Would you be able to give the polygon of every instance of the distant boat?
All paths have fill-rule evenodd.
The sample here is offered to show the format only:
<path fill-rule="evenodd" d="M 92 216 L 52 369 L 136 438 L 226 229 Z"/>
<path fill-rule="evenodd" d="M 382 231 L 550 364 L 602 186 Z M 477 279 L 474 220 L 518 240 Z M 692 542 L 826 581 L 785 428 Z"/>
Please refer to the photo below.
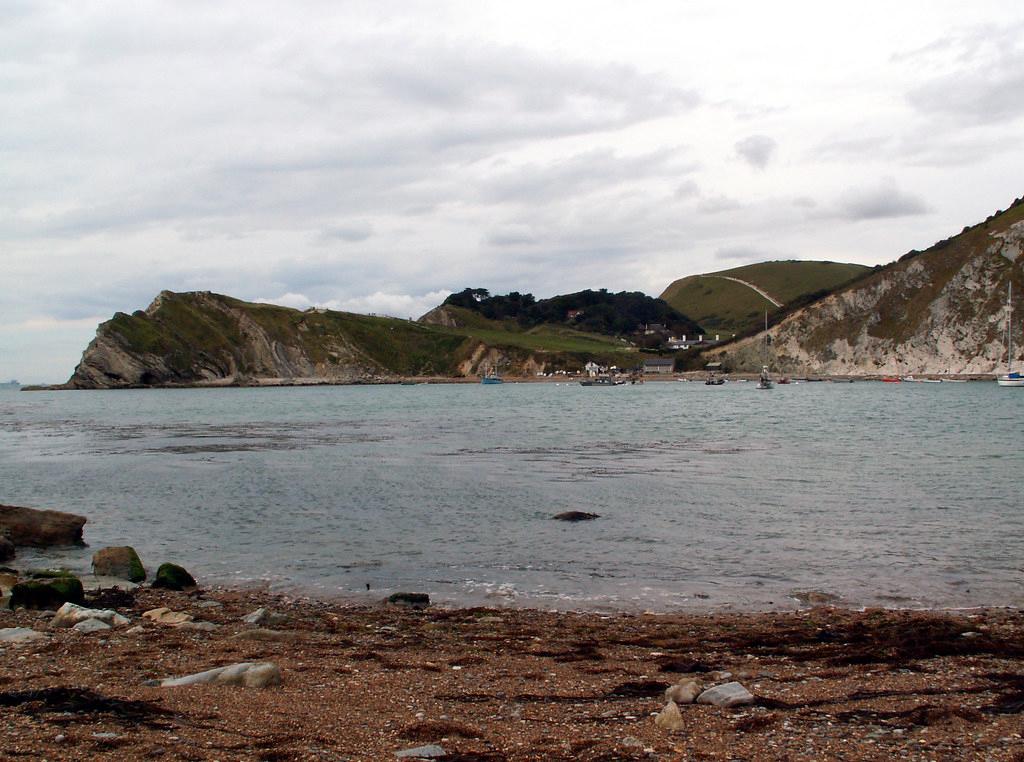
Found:
<path fill-rule="evenodd" d="M 1024 387 L 1024 377 L 1020 372 L 1016 372 L 1012 370 L 1013 357 L 1012 287 L 1012 281 L 1008 286 L 1007 309 L 1007 326 L 1006 330 L 1007 342 L 1007 373 L 996 378 L 997 385 L 1007 387 Z"/>
<path fill-rule="evenodd" d="M 769 369 L 767 363 L 768 331 L 767 311 L 765 311 L 765 334 L 763 342 L 762 357 L 763 364 L 758 382 L 756 388 L 765 390 L 773 388 L 773 383 L 769 373 Z"/>
<path fill-rule="evenodd" d="M 486 375 L 481 378 L 481 384 L 502 384 L 503 382 L 502 378 L 493 370 L 487 373 Z"/>
<path fill-rule="evenodd" d="M 595 378 L 585 379 L 579 381 L 581 386 L 612 386 L 625 385 L 627 382 L 623 379 L 614 379 L 608 376 L 600 376 Z"/>
<path fill-rule="evenodd" d="M 705 382 L 705 385 L 723 385 L 725 382 L 725 380 L 712 374 L 708 376 Z"/>
<path fill-rule="evenodd" d="M 902 379 L 897 376 L 884 376 L 881 380 L 886 383 L 901 383 Z"/>

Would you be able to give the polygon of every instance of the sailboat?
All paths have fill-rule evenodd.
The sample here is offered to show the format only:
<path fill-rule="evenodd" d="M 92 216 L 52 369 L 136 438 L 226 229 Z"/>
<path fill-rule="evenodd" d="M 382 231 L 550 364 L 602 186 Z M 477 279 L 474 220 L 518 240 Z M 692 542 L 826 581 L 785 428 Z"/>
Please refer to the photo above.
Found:
<path fill-rule="evenodd" d="M 765 313 L 765 333 L 763 345 L 762 360 L 763 364 L 759 380 L 756 389 L 773 389 L 773 384 L 769 372 L 767 361 L 768 330 L 767 311 Z"/>
<path fill-rule="evenodd" d="M 996 380 L 999 386 L 1014 387 L 1024 387 L 1024 376 L 1020 372 L 1016 372 L 1012 370 L 1013 360 L 1013 337 L 1012 304 L 1012 281 L 1008 286 L 1007 309 L 1007 372 L 1003 375 L 997 377 Z"/>

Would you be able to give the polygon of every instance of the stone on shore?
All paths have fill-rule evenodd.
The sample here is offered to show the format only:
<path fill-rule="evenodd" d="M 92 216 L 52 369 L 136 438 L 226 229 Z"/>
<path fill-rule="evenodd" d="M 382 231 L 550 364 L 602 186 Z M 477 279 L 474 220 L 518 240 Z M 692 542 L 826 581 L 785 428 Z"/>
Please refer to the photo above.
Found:
<path fill-rule="evenodd" d="M 91 609 L 68 602 L 59 608 L 49 625 L 54 628 L 61 628 L 72 627 L 89 620 L 95 620 L 111 626 L 121 626 L 129 624 L 129 619 L 110 609 Z"/>
<path fill-rule="evenodd" d="M 36 579 L 18 583 L 12 587 L 9 608 L 13 609 L 21 607 L 32 609 L 56 609 L 67 602 L 79 604 L 84 603 L 84 590 L 80 580 L 73 576 L 58 576 L 50 579 Z"/>
<path fill-rule="evenodd" d="M 70 545 L 84 545 L 82 533 L 86 518 L 78 515 L 58 511 L 33 509 L 6 505 L 0 505 L 0 532 L 15 546 L 35 546 L 40 547 Z"/>
<path fill-rule="evenodd" d="M 280 671 L 276 664 L 269 662 L 256 663 L 245 662 L 180 677 L 149 681 L 145 684 L 154 687 L 176 687 L 201 684 L 225 685 L 263 688 L 281 684 L 282 680 Z"/>
<path fill-rule="evenodd" d="M 552 517 L 555 520 L 570 522 L 577 522 L 590 520 L 594 520 L 601 517 L 597 514 L 580 511 L 568 511 L 556 515 Z"/>
<path fill-rule="evenodd" d="M 0 628 L 0 644 L 16 645 L 20 645 L 48 638 L 45 634 L 29 628 L 17 627 L 12 628 Z"/>
<path fill-rule="evenodd" d="M 150 620 L 156 623 L 171 626 L 179 626 L 193 621 L 194 617 L 189 613 L 173 611 L 165 606 L 143 612 L 142 617 Z"/>
<path fill-rule="evenodd" d="M 696 680 L 688 680 L 669 687 L 665 692 L 665 698 L 678 704 L 692 704 L 702 692 L 703 688 Z"/>
<path fill-rule="evenodd" d="M 730 682 L 707 689 L 697 697 L 697 703 L 713 705 L 726 708 L 754 704 L 754 696 L 741 684 L 737 682 Z"/>
<path fill-rule="evenodd" d="M 266 625 L 270 626 L 283 624 L 287 620 L 286 616 L 272 611 L 262 606 L 244 617 L 242 621 L 247 624 L 259 626 Z"/>
<path fill-rule="evenodd" d="M 159 566 L 153 581 L 152 587 L 179 591 L 194 588 L 197 586 L 196 580 L 181 566 L 171 563 L 164 563 Z"/>
<path fill-rule="evenodd" d="M 0 535 L 0 562 L 5 562 L 14 558 L 16 554 L 16 550 L 14 545 L 5 535 Z"/>
<path fill-rule="evenodd" d="M 443 747 L 436 745 L 427 745 L 394 752 L 395 757 L 401 759 L 421 760 L 436 759 L 442 759 L 448 756 L 447 752 Z"/>
<path fill-rule="evenodd" d="M 105 547 L 94 554 L 92 560 L 92 567 L 95 575 L 101 577 L 111 577 L 137 583 L 144 581 L 147 575 L 140 558 L 134 548 L 127 546 Z"/>
<path fill-rule="evenodd" d="M 678 706 L 674 701 L 669 700 L 665 707 L 655 718 L 655 723 L 660 727 L 671 732 L 677 732 L 685 729 L 685 723 Z"/>
<path fill-rule="evenodd" d="M 112 629 L 110 625 L 97 619 L 90 618 L 79 622 L 71 627 L 75 631 L 84 634 Z"/>
<path fill-rule="evenodd" d="M 405 592 L 397 592 L 386 598 L 386 603 L 393 605 L 403 606 L 415 609 L 422 609 L 427 608 L 430 604 L 429 595 L 425 593 Z"/>

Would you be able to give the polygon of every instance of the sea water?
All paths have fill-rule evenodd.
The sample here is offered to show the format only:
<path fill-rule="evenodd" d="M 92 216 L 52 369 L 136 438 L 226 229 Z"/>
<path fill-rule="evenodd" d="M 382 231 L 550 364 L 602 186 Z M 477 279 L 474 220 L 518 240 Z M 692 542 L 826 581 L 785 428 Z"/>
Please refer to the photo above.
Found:
<path fill-rule="evenodd" d="M 289 388 L 0 393 L 0 503 L 74 512 L 88 517 L 85 549 L 19 554 L 20 563 L 61 564 L 85 571 L 96 547 L 134 545 L 151 571 L 162 561 L 180 562 L 204 583 L 255 585 L 322 596 L 383 596 L 396 590 L 428 592 L 438 602 L 599 610 L 752 609 L 795 606 L 797 594 L 812 591 L 838 596 L 849 605 L 956 607 L 1024 604 L 1024 450 L 1021 446 L 1024 392 L 981 382 L 962 384 L 802 383 L 760 391 L 750 382 L 717 387 L 668 381 L 607 388 L 560 383 L 349 386 Z M 593 521 L 566 524 L 551 517 L 569 509 L 599 514 Z"/>

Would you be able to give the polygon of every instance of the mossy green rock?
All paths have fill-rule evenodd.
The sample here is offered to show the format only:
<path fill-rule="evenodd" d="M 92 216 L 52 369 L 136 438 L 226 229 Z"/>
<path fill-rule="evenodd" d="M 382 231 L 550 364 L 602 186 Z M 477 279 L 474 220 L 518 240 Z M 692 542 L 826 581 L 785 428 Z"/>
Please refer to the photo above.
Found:
<path fill-rule="evenodd" d="M 140 558 L 134 548 L 126 546 L 103 548 L 95 553 L 92 560 L 93 572 L 98 576 L 105 576 L 123 579 L 136 583 L 144 581 L 147 575 Z"/>
<path fill-rule="evenodd" d="M 22 607 L 32 609 L 56 609 L 67 602 L 82 604 L 84 600 L 84 590 L 81 582 L 78 578 L 71 576 L 62 576 L 49 579 L 31 580 L 16 584 L 12 589 L 9 605 L 11 609 Z"/>
<path fill-rule="evenodd" d="M 183 590 L 197 586 L 195 579 L 183 567 L 170 563 L 163 563 L 157 570 L 152 586 L 156 588 L 161 588 L 173 590 Z"/>

